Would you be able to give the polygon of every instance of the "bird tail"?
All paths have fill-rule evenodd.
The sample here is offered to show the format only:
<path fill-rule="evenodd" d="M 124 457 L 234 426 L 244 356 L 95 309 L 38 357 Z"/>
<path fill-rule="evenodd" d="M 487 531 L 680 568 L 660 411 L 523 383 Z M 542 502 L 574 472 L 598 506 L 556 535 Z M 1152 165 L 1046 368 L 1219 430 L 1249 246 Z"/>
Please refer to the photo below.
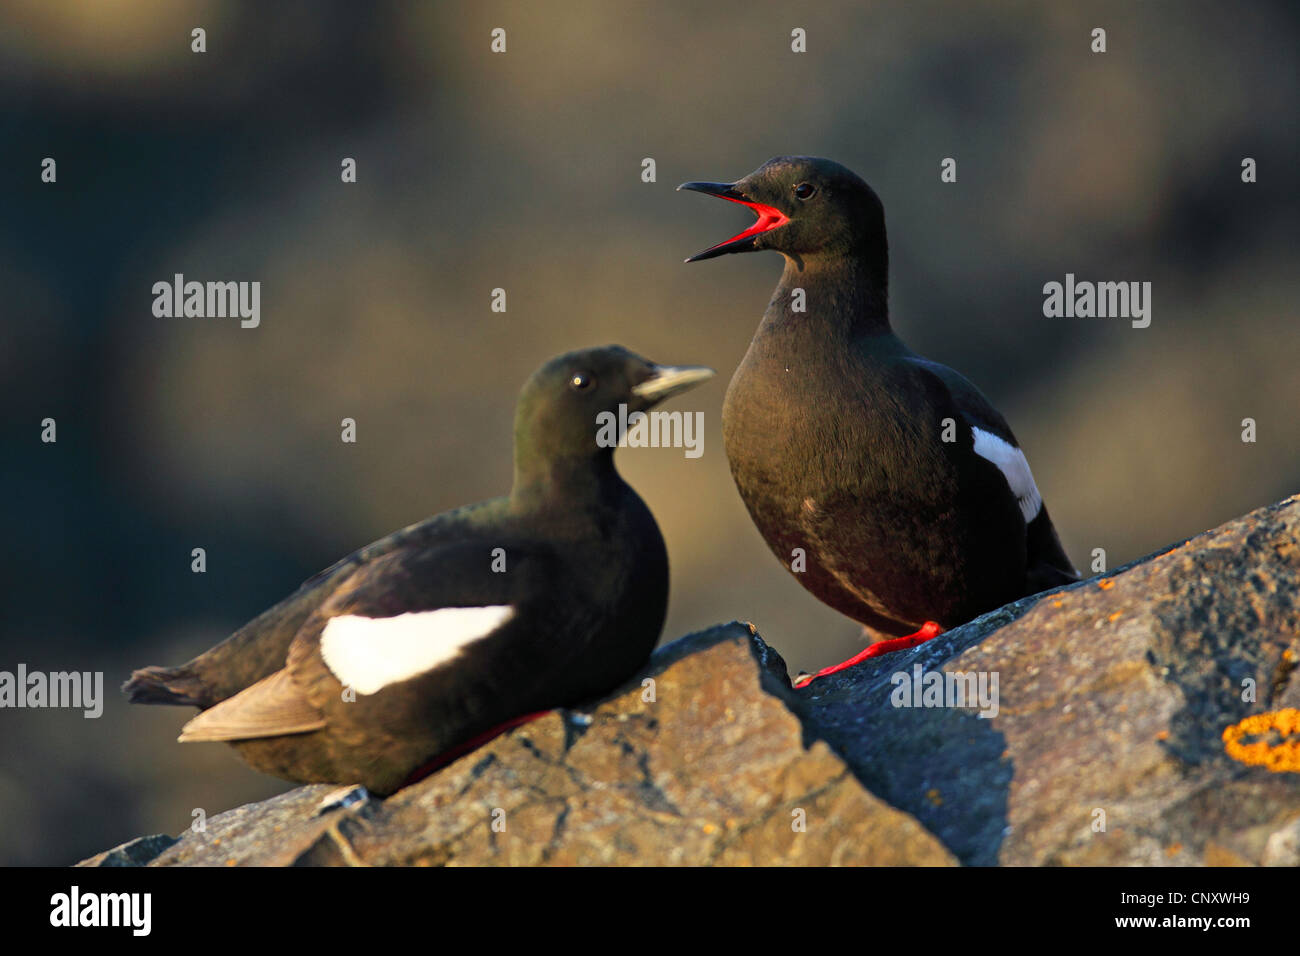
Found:
<path fill-rule="evenodd" d="M 1035 518 L 1027 527 L 1027 559 L 1026 594 L 1031 594 L 1080 581 L 1081 576 L 1066 554 L 1044 504 Z"/>
<path fill-rule="evenodd" d="M 1028 569 L 1026 576 L 1026 594 L 1033 594 L 1078 582 L 1080 577 L 1077 571 L 1071 567 L 1070 571 L 1048 564 L 1040 564 Z"/>
<path fill-rule="evenodd" d="M 205 684 L 186 664 L 175 668 L 151 666 L 135 670 L 122 687 L 130 702 L 146 704 L 188 705 L 205 707 L 210 705 Z"/>

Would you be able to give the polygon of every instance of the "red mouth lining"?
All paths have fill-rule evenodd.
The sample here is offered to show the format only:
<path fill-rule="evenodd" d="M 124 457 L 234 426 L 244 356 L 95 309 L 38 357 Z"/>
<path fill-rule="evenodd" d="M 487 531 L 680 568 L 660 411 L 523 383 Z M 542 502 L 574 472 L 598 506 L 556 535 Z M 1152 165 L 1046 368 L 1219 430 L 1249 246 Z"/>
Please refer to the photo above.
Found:
<path fill-rule="evenodd" d="M 776 208 L 763 204 L 726 196 L 716 196 L 749 207 L 758 217 L 756 222 L 750 227 L 735 236 L 709 247 L 705 252 L 720 248 L 724 246 L 780 227 L 789 221 L 788 217 Z"/>

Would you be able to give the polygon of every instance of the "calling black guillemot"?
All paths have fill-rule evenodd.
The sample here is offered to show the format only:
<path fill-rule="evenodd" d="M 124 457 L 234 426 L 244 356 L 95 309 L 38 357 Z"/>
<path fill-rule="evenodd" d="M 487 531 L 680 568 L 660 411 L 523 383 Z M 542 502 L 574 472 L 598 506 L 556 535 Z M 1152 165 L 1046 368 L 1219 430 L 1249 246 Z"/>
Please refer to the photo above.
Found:
<path fill-rule="evenodd" d="M 880 634 L 894 637 L 812 677 L 836 672 L 868 656 L 917 644 L 1014 599 L 1079 578 L 1058 538 L 1024 455 L 1005 420 L 972 383 L 953 370 L 915 354 L 891 331 L 887 303 L 888 259 L 883 206 L 872 188 L 842 164 L 814 157 L 778 157 L 735 183 L 691 182 L 678 186 L 745 205 L 759 217 L 752 227 L 685 260 L 691 262 L 735 252 L 774 250 L 785 256 L 785 269 L 756 333 L 727 390 L 723 414 L 724 442 L 734 480 L 757 527 L 776 556 L 792 571 L 802 553 L 807 565 L 794 576 L 818 599 Z"/>
<path fill-rule="evenodd" d="M 377 794 L 388 794 L 464 749 L 537 712 L 582 702 L 612 689 L 644 664 L 659 637 L 666 611 L 669 578 L 666 549 L 652 513 L 614 468 L 612 447 L 597 440 L 597 417 L 622 405 L 641 412 L 715 374 L 709 368 L 657 366 L 619 346 L 567 353 L 546 363 L 526 382 L 517 405 L 514 430 L 514 482 L 510 495 L 437 515 L 366 546 L 305 582 L 296 592 L 184 666 L 137 669 L 123 688 L 133 702 L 194 705 L 203 710 L 182 729 L 181 741 L 227 741 L 256 769 L 298 782 L 360 783 Z"/>

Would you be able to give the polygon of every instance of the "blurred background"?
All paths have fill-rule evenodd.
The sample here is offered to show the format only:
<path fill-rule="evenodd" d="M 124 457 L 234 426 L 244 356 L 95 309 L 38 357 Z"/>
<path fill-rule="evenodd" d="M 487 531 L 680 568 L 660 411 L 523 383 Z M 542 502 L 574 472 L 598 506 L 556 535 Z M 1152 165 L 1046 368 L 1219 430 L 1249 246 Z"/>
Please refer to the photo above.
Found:
<path fill-rule="evenodd" d="M 0 669 L 103 670 L 107 703 L 99 721 L 72 711 L 0 710 L 0 863 L 66 864 L 140 834 L 182 831 L 198 807 L 211 815 L 290 786 L 247 770 L 226 747 L 176 744 L 189 709 L 128 707 L 115 688 L 134 666 L 179 663 L 210 646 L 344 553 L 422 517 L 508 490 L 512 409 L 519 385 L 544 358 L 572 348 L 617 342 L 662 362 L 712 364 L 720 377 L 672 406 L 706 413 L 704 457 L 688 461 L 679 450 L 625 449 L 619 465 L 659 517 L 673 559 L 674 589 L 665 640 L 732 618 L 753 620 L 795 669 L 821 666 L 859 649 L 859 628 L 809 597 L 764 547 L 732 486 L 719 433 L 722 396 L 782 269 L 775 253 L 684 265 L 681 259 L 750 225 L 748 211 L 672 190 L 685 179 L 735 180 L 775 154 L 829 155 L 861 173 L 884 199 L 891 238 L 893 325 L 911 347 L 971 377 L 1012 422 L 1075 564 L 1104 547 L 1110 568 L 1300 490 L 1300 281 L 1297 277 L 1297 8 L 1291 2 L 1058 4 L 943 2 L 793 5 L 779 2 L 274 4 L 124 0 L 109 4 L 7 0 L 0 7 L 0 315 L 0 511 L 4 533 Z M 1082 279 L 1152 281 L 1152 325 L 1140 331 L 1121 319 L 1044 319 L 1042 286 L 1070 272 Z M 237 319 L 154 318 L 152 284 L 180 272 L 190 279 L 261 281 L 261 327 L 241 330 Z M 958 183 L 940 183 L 942 158 L 958 159 Z M 491 28 L 507 29 L 507 53 L 490 53 Z M 40 183 L 40 161 L 57 159 L 57 184 Z M 1242 157 L 1258 161 L 1258 183 L 1241 183 Z M 357 444 L 340 442 L 341 418 L 357 420 Z M 191 28 L 207 30 L 207 53 L 190 53 Z M 358 183 L 340 182 L 342 158 L 357 159 Z M 1108 53 L 1089 52 L 1095 26 L 1107 29 Z M 57 419 L 57 444 L 40 443 L 43 418 Z M 193 547 L 207 549 L 207 573 L 190 572 Z M 1244 417 L 1258 421 L 1258 443 L 1240 441 Z M 493 288 L 507 289 L 508 312 L 490 311 Z M 807 53 L 790 52 L 793 28 L 807 30 Z M 655 158 L 658 182 L 641 182 L 643 158 Z"/>

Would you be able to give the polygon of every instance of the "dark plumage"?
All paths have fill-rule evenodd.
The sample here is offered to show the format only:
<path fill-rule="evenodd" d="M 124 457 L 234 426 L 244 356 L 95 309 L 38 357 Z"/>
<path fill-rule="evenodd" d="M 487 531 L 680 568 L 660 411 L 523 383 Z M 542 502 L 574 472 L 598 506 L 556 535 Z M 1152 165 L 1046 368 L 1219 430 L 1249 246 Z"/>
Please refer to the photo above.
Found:
<path fill-rule="evenodd" d="M 849 169 L 825 159 L 783 156 L 734 183 L 687 183 L 680 187 L 743 203 L 760 216 L 754 227 L 687 260 L 769 248 L 785 256 L 785 269 L 760 325 L 727 391 L 723 416 L 725 444 L 735 482 L 759 530 L 777 557 L 790 569 L 797 548 L 806 552 L 807 568 L 794 576 L 820 600 L 883 635 L 906 635 L 930 621 L 949 628 L 1021 596 L 1076 579 L 1009 425 L 974 386 L 955 371 L 913 353 L 891 330 L 887 306 L 888 259 L 883 206 L 873 190 Z M 800 289 L 807 311 L 795 309 Z"/>
<path fill-rule="evenodd" d="M 610 690 L 642 666 L 661 633 L 669 589 L 665 547 L 651 512 L 613 467 L 613 448 L 597 444 L 599 413 L 644 410 L 714 374 L 706 368 L 657 366 L 617 346 L 565 354 L 546 363 L 524 386 L 516 411 L 514 484 L 509 496 L 443 513 L 364 547 L 304 583 L 299 590 L 208 651 L 178 668 L 147 667 L 134 673 L 123 689 L 135 703 L 195 704 L 204 711 L 185 726 L 181 741 L 226 740 L 253 768 L 299 782 L 360 783 L 380 795 L 395 790 L 433 760 L 523 715 L 580 702 Z"/>

